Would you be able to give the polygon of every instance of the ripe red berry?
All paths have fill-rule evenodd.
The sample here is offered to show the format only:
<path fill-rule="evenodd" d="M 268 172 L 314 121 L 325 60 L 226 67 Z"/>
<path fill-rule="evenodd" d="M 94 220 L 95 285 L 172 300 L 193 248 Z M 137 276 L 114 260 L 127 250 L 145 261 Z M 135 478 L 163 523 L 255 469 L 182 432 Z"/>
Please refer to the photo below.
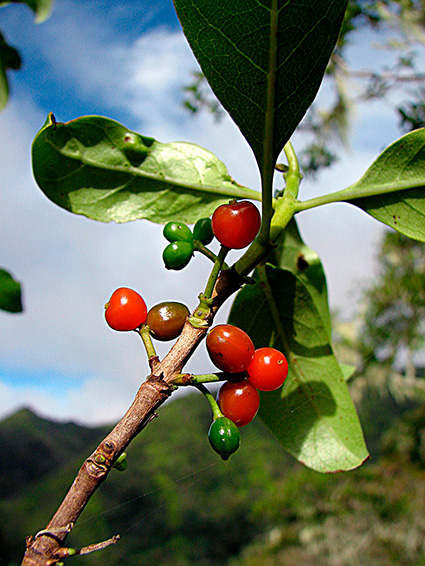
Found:
<path fill-rule="evenodd" d="M 146 321 L 147 313 L 147 309 L 144 299 L 135 291 L 128 288 L 120 288 L 114 291 L 105 307 L 105 317 L 106 321 L 111 328 L 118 331 L 128 331 L 133 330 L 141 326 Z"/>
<path fill-rule="evenodd" d="M 259 230 L 261 223 L 260 213 L 255 205 L 248 201 L 236 201 L 219 206 L 212 215 L 212 228 L 214 235 L 221 244 L 229 248 L 236 249 L 240 249 L 249 245 L 255 238 Z"/>
<path fill-rule="evenodd" d="M 252 361 L 247 369 L 248 379 L 254 387 L 261 391 L 272 391 L 279 388 L 284 382 L 288 374 L 288 363 L 285 356 L 279 351 L 273 348 L 265 347 L 256 350 Z"/>
<path fill-rule="evenodd" d="M 213 363 L 221 370 L 228 373 L 237 373 L 245 371 L 253 359 L 255 350 L 253 343 L 249 336 L 242 330 L 235 326 L 226 324 L 222 324 L 215 327 L 210 331 L 206 339 L 206 346 L 210 357 Z"/>
<path fill-rule="evenodd" d="M 260 401 L 260 397 L 256 388 L 248 381 L 245 379 L 239 382 L 234 382 L 226 381 L 220 388 L 217 397 L 218 404 L 223 414 L 235 423 L 239 427 L 245 426 L 252 421 L 258 412 Z"/>

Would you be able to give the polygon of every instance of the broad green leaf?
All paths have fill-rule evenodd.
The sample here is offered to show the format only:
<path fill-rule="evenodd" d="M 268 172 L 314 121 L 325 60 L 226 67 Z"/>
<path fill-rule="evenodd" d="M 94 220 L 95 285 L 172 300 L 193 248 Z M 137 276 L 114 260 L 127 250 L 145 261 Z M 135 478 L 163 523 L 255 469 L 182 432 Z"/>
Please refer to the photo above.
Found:
<path fill-rule="evenodd" d="M 419 129 L 407 134 L 388 147 L 374 162 L 358 182 L 344 190 L 334 193 L 333 201 L 345 201 L 357 206 L 381 222 L 409 237 L 421 241 L 425 241 L 425 129 Z"/>
<path fill-rule="evenodd" d="M 210 216 L 216 207 L 232 198 L 260 199 L 259 193 L 237 184 L 229 175 L 225 166 L 215 155 L 196 145 L 183 142 L 162 143 L 131 131 L 115 121 L 96 116 L 83 117 L 67 123 L 56 123 L 52 114 L 48 116 L 46 123 L 34 140 L 32 150 L 33 170 L 36 181 L 46 196 L 58 205 L 76 214 L 81 214 L 98 221 L 126 222 L 144 218 L 161 224 L 173 220 L 192 223 L 201 217 Z"/>
<path fill-rule="evenodd" d="M 237 0 L 233 2 L 212 2 L 208 0 L 174 0 L 177 13 L 188 41 L 204 73 L 216 96 L 237 124 L 253 150 L 261 170 L 265 161 L 273 164 L 315 97 L 336 42 L 347 4 L 346 0 L 319 0 L 307 2 L 297 2 L 293 0 Z"/>
<path fill-rule="evenodd" d="M 295 218 L 293 218 L 283 233 L 269 259 L 269 263 L 275 265 L 291 272 L 297 277 L 309 288 L 309 292 L 314 302 L 315 307 L 320 315 L 324 327 L 328 333 L 329 340 L 331 336 L 331 319 L 329 310 L 326 278 L 322 264 L 318 255 L 315 251 L 306 245 L 301 238 Z"/>
<path fill-rule="evenodd" d="M 268 258 L 269 263 L 291 272 L 306 286 L 317 310 L 324 328 L 328 334 L 329 340 L 331 340 L 332 334 L 331 316 L 329 309 L 326 276 L 320 259 L 317 253 L 305 244 L 300 235 L 295 217 L 294 217 L 290 222 L 277 243 L 276 247 Z M 340 364 L 341 370 L 346 381 L 350 379 L 356 371 L 356 367 L 346 364 Z"/>
<path fill-rule="evenodd" d="M 0 6 L 5 5 L 12 3 L 23 3 L 28 5 L 31 10 L 35 13 L 36 17 L 36 22 L 41 23 L 46 20 L 49 16 L 52 10 L 53 0 L 12 0 L 8 1 L 0 1 Z"/>
<path fill-rule="evenodd" d="M 286 450 L 307 466 L 321 472 L 330 472 L 353 469 L 363 463 L 368 455 L 359 421 L 347 388 L 341 368 L 334 355 L 327 331 L 310 292 L 311 286 L 306 285 L 301 278 L 286 270 L 268 265 L 266 269 L 268 283 L 278 314 L 280 329 L 277 325 L 264 290 L 263 282 L 245 286 L 237 295 L 230 314 L 229 322 L 243 328 L 252 337 L 256 348 L 271 345 L 285 352 L 290 363 L 290 373 L 282 388 L 274 392 L 262 393 L 259 416 L 275 435 Z"/>
<path fill-rule="evenodd" d="M 19 282 L 15 281 L 11 275 L 5 269 L 0 269 L 0 309 L 10 312 L 15 313 L 22 311 L 21 292 L 21 286 Z"/>

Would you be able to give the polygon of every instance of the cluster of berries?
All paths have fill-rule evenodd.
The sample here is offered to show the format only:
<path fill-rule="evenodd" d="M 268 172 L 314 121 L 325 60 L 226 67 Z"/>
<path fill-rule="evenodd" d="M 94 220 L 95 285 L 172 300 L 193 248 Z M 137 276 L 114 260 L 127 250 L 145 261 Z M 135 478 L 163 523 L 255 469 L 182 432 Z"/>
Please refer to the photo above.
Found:
<path fill-rule="evenodd" d="M 280 351 L 270 347 L 255 349 L 251 338 L 241 329 L 229 324 L 221 324 L 211 329 L 206 338 L 207 351 L 214 365 L 228 376 L 228 380 L 223 383 L 213 404 L 216 412 L 208 434 L 211 445 L 225 460 L 239 447 L 240 441 L 239 427 L 245 426 L 253 420 L 259 410 L 260 400 L 259 391 L 272 391 L 282 386 L 288 374 L 288 362 Z M 189 262 L 195 250 L 207 245 L 215 238 L 227 249 L 241 249 L 249 245 L 255 238 L 260 228 L 261 218 L 257 208 L 248 201 L 232 202 L 218 207 L 211 218 L 203 218 L 197 221 L 192 232 L 186 224 L 178 222 L 170 222 L 164 226 L 163 234 L 169 242 L 162 255 L 166 268 L 176 270 L 183 269 Z M 157 304 L 148 311 L 145 301 L 136 291 L 128 288 L 118 288 L 105 306 L 105 317 L 109 327 L 119 331 L 139 330 L 146 326 L 153 338 L 163 341 L 171 340 L 179 336 L 190 313 L 186 306 L 177 302 L 165 302 Z"/>
<path fill-rule="evenodd" d="M 258 209 L 249 201 L 233 201 L 228 204 L 221 205 L 214 212 L 212 218 L 202 218 L 197 221 L 192 232 L 186 224 L 179 222 L 169 222 L 164 226 L 163 235 L 170 242 L 163 251 L 163 259 L 165 267 L 172 270 L 180 270 L 187 266 L 191 259 L 196 248 L 196 242 L 200 242 L 204 246 L 208 245 L 215 238 L 224 246 L 230 249 L 242 249 L 251 243 L 259 231 L 261 219 Z"/>
<path fill-rule="evenodd" d="M 217 400 L 222 416 L 214 420 L 209 431 L 209 439 L 212 446 L 220 455 L 226 459 L 239 447 L 240 439 L 238 428 L 246 425 L 252 421 L 258 412 L 260 401 L 259 391 L 273 391 L 282 386 L 288 374 L 288 364 L 284 354 L 274 348 L 266 347 L 255 349 L 252 341 L 248 334 L 236 326 L 225 324 L 214 327 L 209 333 L 206 340 L 207 350 L 214 365 L 227 374 L 231 374 L 232 378 L 222 384 L 217 395 Z"/>

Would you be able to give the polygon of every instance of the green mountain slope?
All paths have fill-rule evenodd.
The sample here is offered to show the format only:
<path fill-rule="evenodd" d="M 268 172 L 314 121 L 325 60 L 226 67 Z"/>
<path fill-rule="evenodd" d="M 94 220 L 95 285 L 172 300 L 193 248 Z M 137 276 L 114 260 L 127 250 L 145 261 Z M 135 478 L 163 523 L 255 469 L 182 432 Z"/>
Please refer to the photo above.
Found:
<path fill-rule="evenodd" d="M 289 459 L 258 420 L 242 430 L 242 447 L 228 462 L 223 462 L 208 444 L 207 433 L 211 417 L 209 408 L 200 395 L 194 394 L 168 403 L 160 410 L 160 414 L 128 448 L 128 469 L 123 474 L 114 470 L 92 499 L 68 540 L 70 545 L 77 547 L 104 540 L 115 534 L 122 535 L 119 544 L 103 553 L 73 559 L 74 564 L 93 564 L 126 565 L 158 563 L 162 565 L 195 564 L 202 566 L 223 564 L 229 556 L 237 554 L 260 529 L 253 517 L 254 505 L 270 488 L 275 478 L 291 465 Z M 26 411 L 15 415 L 15 421 L 30 423 L 25 432 L 25 425 L 13 426 L 6 421 L 0 424 L 0 431 L 5 423 L 11 430 L 11 439 L 16 438 L 16 429 L 25 449 L 25 458 L 17 447 L 11 461 L 19 465 L 26 458 L 37 469 L 37 474 L 21 473 L 21 489 L 15 488 L 15 495 L 0 502 L 0 537 L 1 543 L 0 564 L 18 561 L 22 554 L 25 537 L 43 528 L 58 505 L 83 461 L 99 441 L 99 428 L 82 431 L 79 427 L 47 422 Z M 41 461 L 46 453 L 48 462 Z M 75 439 L 75 435 L 81 435 L 80 441 Z M 44 442 L 42 447 L 34 441 Z"/>
<path fill-rule="evenodd" d="M 363 412 L 372 415 L 381 412 L 381 455 L 374 454 L 369 463 L 350 473 L 325 475 L 306 469 L 287 456 L 258 419 L 241 430 L 242 447 L 225 463 L 210 448 L 206 434 L 211 420 L 209 409 L 201 395 L 195 393 L 171 401 L 159 410 L 159 415 L 128 448 L 128 468 L 123 474 L 114 470 L 92 499 L 67 540 L 70 546 L 79 547 L 121 534 L 118 545 L 88 556 L 72 558 L 68 563 L 83 566 L 149 566 L 153 564 L 164 566 L 296 566 L 300 564 L 353 566 L 367 564 L 371 566 L 425 566 L 423 509 L 425 505 L 425 407 L 419 407 L 395 420 L 392 408 L 380 398 L 366 400 Z M 26 536 L 43 528 L 62 499 L 82 463 L 109 429 L 88 429 L 71 424 L 51 423 L 27 411 L 21 411 L 0 424 L 3 451 L 9 453 L 9 461 L 2 460 L 1 486 L 15 485 L 14 494 L 0 500 L 0 565 L 11 566 L 21 562 Z"/>
<path fill-rule="evenodd" d="M 0 423 L 0 499 L 8 498 L 26 489 L 27 485 L 49 475 L 66 463 L 70 454 L 83 451 L 101 439 L 104 433 L 104 429 L 83 427 L 72 423 L 57 423 L 39 417 L 27 409 L 22 409 Z"/>

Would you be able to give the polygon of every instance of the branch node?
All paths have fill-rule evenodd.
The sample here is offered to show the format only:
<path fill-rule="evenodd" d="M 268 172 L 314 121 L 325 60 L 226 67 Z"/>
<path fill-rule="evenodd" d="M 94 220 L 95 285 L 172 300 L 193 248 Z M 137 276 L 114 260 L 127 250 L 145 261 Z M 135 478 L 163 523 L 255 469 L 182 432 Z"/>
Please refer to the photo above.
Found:
<path fill-rule="evenodd" d="M 62 542 L 63 535 L 67 535 L 72 531 L 74 524 L 69 522 L 67 525 L 50 529 L 45 529 L 40 531 L 35 535 L 34 540 L 42 536 L 48 536 L 60 542 Z M 27 537 L 27 544 L 32 542 L 32 537 Z"/>

